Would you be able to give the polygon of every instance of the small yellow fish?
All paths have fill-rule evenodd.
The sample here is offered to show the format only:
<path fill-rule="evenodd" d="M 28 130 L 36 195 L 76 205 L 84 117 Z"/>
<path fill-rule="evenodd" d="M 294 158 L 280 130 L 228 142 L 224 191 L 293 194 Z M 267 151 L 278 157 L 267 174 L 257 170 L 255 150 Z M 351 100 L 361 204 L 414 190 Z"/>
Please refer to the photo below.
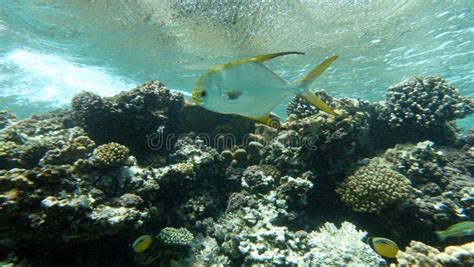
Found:
<path fill-rule="evenodd" d="M 441 241 L 442 241 L 449 237 L 461 237 L 469 235 L 474 235 L 474 221 L 465 221 L 453 225 L 448 228 L 444 231 L 435 231 Z"/>
<path fill-rule="evenodd" d="M 372 248 L 375 252 L 384 257 L 389 258 L 395 258 L 397 253 L 399 249 L 398 245 L 393 241 L 385 238 L 379 237 L 368 237 L 367 242 Z"/>
<path fill-rule="evenodd" d="M 132 247 L 135 253 L 141 253 L 148 249 L 151 245 L 153 241 L 153 240 L 152 236 L 148 235 L 143 235 L 138 238 L 133 242 Z"/>
<path fill-rule="evenodd" d="M 290 95 L 297 94 L 313 105 L 330 114 L 336 115 L 338 114 L 334 111 L 319 98 L 309 91 L 308 87 L 312 83 L 337 59 L 337 56 L 333 56 L 327 59 L 307 74 L 303 79 L 290 84 L 262 64 L 264 62 L 277 57 L 290 54 L 304 54 L 300 52 L 283 52 L 271 54 L 263 55 L 231 62 L 215 67 L 200 77 L 196 83 L 192 91 L 192 97 L 195 103 L 215 112 L 227 114 L 238 114 L 251 119 L 267 124 L 271 122 L 270 112 L 277 105 Z"/>

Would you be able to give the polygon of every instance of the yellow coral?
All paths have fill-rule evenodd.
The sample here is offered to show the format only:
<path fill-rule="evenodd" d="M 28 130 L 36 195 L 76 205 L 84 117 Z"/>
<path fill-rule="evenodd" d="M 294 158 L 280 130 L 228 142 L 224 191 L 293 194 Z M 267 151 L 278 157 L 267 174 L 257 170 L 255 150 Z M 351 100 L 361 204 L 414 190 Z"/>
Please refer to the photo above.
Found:
<path fill-rule="evenodd" d="M 193 173 L 194 164 L 193 163 L 189 163 L 185 162 L 187 163 L 179 163 L 175 165 L 174 165 L 176 169 L 180 174 L 185 175 L 192 175 Z"/>

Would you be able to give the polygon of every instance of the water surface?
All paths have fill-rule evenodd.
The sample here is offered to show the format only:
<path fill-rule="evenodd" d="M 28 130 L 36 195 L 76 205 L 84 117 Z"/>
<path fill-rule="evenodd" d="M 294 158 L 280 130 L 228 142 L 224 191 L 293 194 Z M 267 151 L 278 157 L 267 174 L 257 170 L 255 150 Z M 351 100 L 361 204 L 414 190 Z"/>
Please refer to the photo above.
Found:
<path fill-rule="evenodd" d="M 335 96 L 356 97 L 373 101 L 384 100 L 387 87 L 415 74 L 442 76 L 466 95 L 474 96 L 474 26 L 472 1 L 272 1 L 217 1 L 205 3 L 200 1 L 162 1 L 140 0 L 131 1 L 65 0 L 2 0 L 0 6 L 0 109 L 8 108 L 21 117 L 68 105 L 73 95 L 85 89 L 104 96 L 112 95 L 150 79 L 161 80 L 170 88 L 189 93 L 197 77 L 210 67 L 234 59 L 266 53 L 291 50 L 306 52 L 304 56 L 289 56 L 272 61 L 269 66 L 289 81 L 296 79 L 330 55 L 340 55 L 333 67 L 314 84 L 315 89 L 323 88 Z M 464 126 L 474 125 L 469 118 L 463 122 Z M 283 103 L 276 111 L 283 113 Z"/>

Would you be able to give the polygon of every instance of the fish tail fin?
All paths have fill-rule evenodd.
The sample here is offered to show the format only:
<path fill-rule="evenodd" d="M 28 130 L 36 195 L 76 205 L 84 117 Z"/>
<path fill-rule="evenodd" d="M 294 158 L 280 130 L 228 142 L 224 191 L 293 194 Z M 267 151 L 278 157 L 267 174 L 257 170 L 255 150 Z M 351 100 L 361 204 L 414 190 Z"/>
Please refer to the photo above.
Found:
<path fill-rule="evenodd" d="M 312 105 L 328 113 L 337 116 L 335 115 L 340 115 L 337 113 L 332 109 L 317 96 L 311 92 L 307 89 L 305 89 L 304 93 L 298 93 L 297 95 L 301 97 L 311 104 Z"/>
<path fill-rule="evenodd" d="M 297 86 L 304 89 L 304 93 L 298 93 L 298 95 L 314 106 L 330 114 L 335 115 L 339 115 L 318 97 L 307 88 L 337 59 L 337 56 L 332 56 L 324 61 L 312 70 L 302 79 L 296 82 Z"/>
<path fill-rule="evenodd" d="M 301 80 L 297 81 L 304 89 L 308 88 L 318 77 L 322 75 L 327 68 L 337 59 L 337 56 L 332 56 L 324 61 L 313 69 L 304 77 Z"/>
<path fill-rule="evenodd" d="M 445 231 L 435 231 L 435 232 L 440 240 L 443 241 L 447 238 L 446 233 L 445 235 Z"/>

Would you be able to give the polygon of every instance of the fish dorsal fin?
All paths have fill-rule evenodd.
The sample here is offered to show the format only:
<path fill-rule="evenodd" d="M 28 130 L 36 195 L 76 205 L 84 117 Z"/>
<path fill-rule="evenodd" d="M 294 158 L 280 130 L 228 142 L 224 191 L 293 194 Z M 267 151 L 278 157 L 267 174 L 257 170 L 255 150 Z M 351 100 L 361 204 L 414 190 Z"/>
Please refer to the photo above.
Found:
<path fill-rule="evenodd" d="M 266 61 L 270 60 L 276 57 L 292 54 L 305 54 L 302 52 L 297 52 L 292 51 L 288 52 L 283 52 L 268 54 L 256 56 L 249 58 L 232 61 L 218 66 L 211 69 L 200 78 L 200 80 L 204 77 L 214 74 L 226 69 L 242 64 L 249 62 L 253 62 L 262 63 Z"/>
<path fill-rule="evenodd" d="M 261 63 L 272 59 L 276 57 L 292 54 L 305 54 L 302 52 L 288 51 L 290 52 L 281 52 L 269 54 L 261 55 L 253 57 L 242 61 L 252 61 L 259 62 Z"/>

